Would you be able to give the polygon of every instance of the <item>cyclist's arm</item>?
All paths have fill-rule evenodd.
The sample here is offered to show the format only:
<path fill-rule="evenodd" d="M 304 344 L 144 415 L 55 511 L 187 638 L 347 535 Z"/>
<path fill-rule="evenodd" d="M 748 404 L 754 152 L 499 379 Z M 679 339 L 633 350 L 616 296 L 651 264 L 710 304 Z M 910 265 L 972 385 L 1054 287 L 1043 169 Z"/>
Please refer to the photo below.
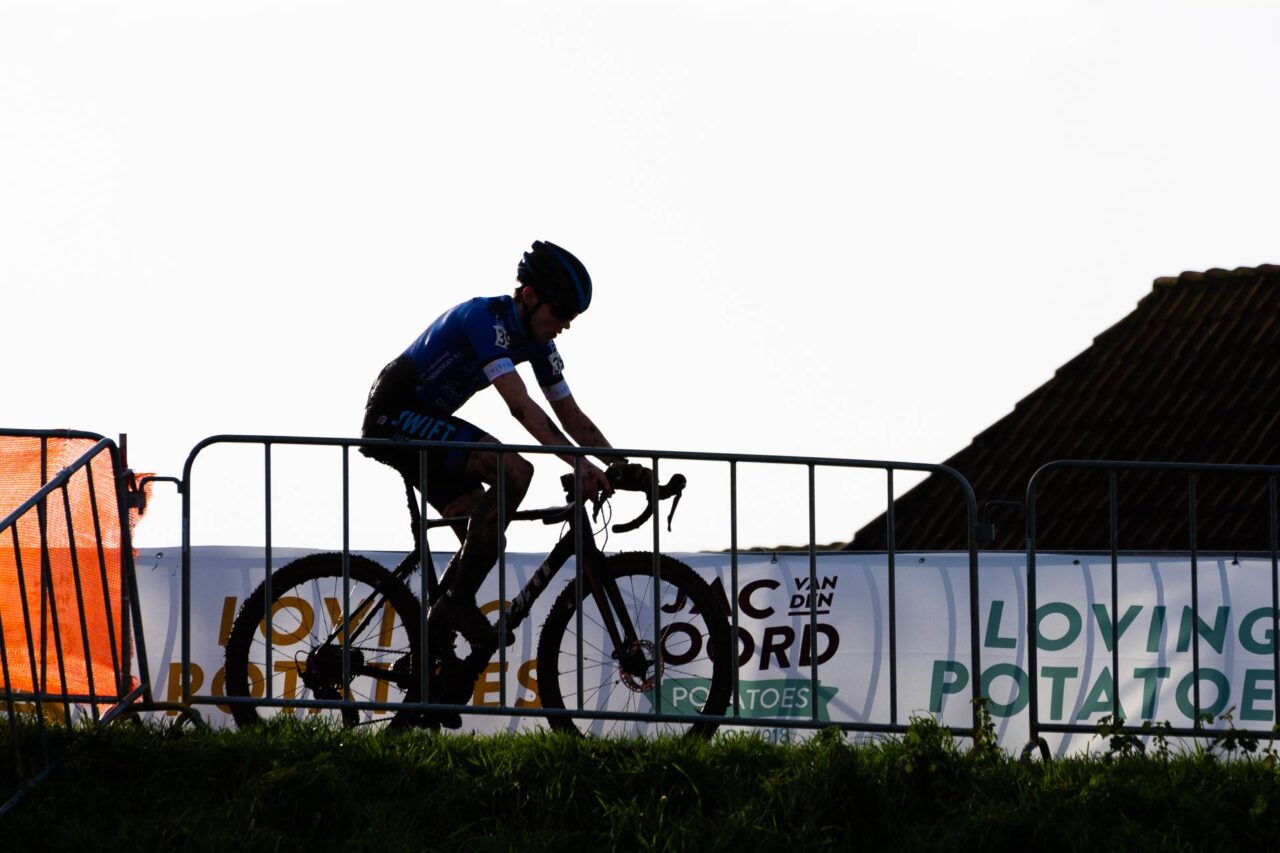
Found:
<path fill-rule="evenodd" d="M 551 401 L 551 407 L 565 430 L 580 446 L 589 447 L 612 448 L 612 446 L 594 423 L 582 410 L 571 395 Z M 614 454 L 602 454 L 596 457 L 607 464 L 618 463 L 626 463 L 626 457 Z"/>
<path fill-rule="evenodd" d="M 564 434 L 550 417 L 530 396 L 525 384 L 518 374 L 513 371 L 496 376 L 491 382 L 506 403 L 512 416 L 525 428 L 534 439 L 544 446 L 570 446 L 574 444 Z M 573 456 L 557 454 L 571 467 L 574 463 Z"/>

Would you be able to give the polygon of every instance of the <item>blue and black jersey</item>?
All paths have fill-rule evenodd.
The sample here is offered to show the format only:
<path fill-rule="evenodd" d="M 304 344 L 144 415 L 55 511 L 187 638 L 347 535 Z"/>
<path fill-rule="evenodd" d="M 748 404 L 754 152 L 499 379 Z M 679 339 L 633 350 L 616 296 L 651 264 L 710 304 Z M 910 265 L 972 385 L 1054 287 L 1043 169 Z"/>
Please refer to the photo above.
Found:
<path fill-rule="evenodd" d="M 516 363 L 529 362 L 548 400 L 554 401 L 569 396 L 570 392 L 562 374 L 563 364 L 553 342 L 540 343 L 530 337 L 512 296 L 474 298 L 460 304 L 442 314 L 405 350 L 402 358 L 410 361 L 417 374 L 416 393 L 424 407 L 442 414 L 452 414 L 478 391 L 490 384 L 497 376 L 514 371 Z"/>
<path fill-rule="evenodd" d="M 562 375 L 562 362 L 553 342 L 540 343 L 530 337 L 512 296 L 470 299 L 442 314 L 399 356 L 384 368 L 370 391 L 361 432 L 361 437 L 402 441 L 477 442 L 487 433 L 454 414 L 465 402 L 499 376 L 515 370 L 515 364 L 530 362 L 547 399 L 553 402 L 571 395 Z M 375 445 L 362 447 L 360 452 L 394 467 L 412 485 L 427 479 L 429 500 L 438 509 L 483 486 L 478 477 L 464 471 L 469 452 L 458 447 L 420 455 L 418 450 Z"/>

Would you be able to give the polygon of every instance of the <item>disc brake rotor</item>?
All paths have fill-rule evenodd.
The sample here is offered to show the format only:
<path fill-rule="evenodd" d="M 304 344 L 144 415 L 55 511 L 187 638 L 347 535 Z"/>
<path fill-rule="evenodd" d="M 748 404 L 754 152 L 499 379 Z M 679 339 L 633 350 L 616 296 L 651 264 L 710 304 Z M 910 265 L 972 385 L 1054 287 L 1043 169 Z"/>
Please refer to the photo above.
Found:
<path fill-rule="evenodd" d="M 631 643 L 619 657 L 621 682 L 634 692 L 647 692 L 653 690 L 661 669 L 655 665 L 653 642 L 648 640 L 636 640 Z"/>

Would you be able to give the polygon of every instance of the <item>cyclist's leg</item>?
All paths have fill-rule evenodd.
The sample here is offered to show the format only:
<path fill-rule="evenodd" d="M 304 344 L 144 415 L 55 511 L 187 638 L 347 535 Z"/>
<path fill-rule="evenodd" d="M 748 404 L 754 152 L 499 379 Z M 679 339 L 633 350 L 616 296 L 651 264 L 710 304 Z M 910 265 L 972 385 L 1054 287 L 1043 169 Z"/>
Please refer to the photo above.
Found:
<path fill-rule="evenodd" d="M 481 493 L 473 492 L 460 495 L 442 510 L 449 516 L 469 510 L 467 529 L 462 548 L 450 563 L 443 582 L 445 594 L 435 612 L 435 617 L 462 634 L 473 650 L 467 660 L 481 671 L 498 646 L 499 638 L 493 624 L 482 613 L 476 600 L 477 593 L 499 556 L 503 531 L 499 524 L 499 505 L 496 484 L 500 476 L 505 476 L 503 522 L 508 521 L 526 494 L 532 475 L 532 465 L 515 453 L 504 453 L 500 471 L 497 452 L 472 450 L 464 466 L 466 474 L 489 486 Z M 496 444 L 496 439 L 486 434 L 478 440 Z"/>
<path fill-rule="evenodd" d="M 449 527 L 456 537 L 460 550 L 466 538 L 469 518 L 476 505 L 485 493 L 482 487 L 466 493 L 448 503 L 438 504 L 429 500 L 430 505 L 444 518 L 458 519 L 450 523 Z"/>
<path fill-rule="evenodd" d="M 474 598 L 498 556 L 501 541 L 496 484 L 503 475 L 507 521 L 525 496 L 532 476 L 532 465 L 515 453 L 506 453 L 500 470 L 497 453 L 451 448 L 431 451 L 365 446 L 361 452 L 396 469 L 408 482 L 416 485 L 426 473 L 428 502 L 444 517 L 466 517 L 466 524 L 453 527 L 463 545 L 451 561 L 443 580 L 445 594 L 433 609 L 429 621 L 434 643 L 450 642 L 453 629 L 462 635 L 472 650 L 455 673 L 432 684 L 431 700 L 463 704 L 498 645 L 497 631 L 480 610 Z M 496 443 L 496 439 L 462 419 L 425 410 L 409 391 L 400 363 L 394 362 L 382 373 L 370 394 L 361 433 L 363 437 L 399 440 L 440 440 Z M 441 722 L 454 728 L 461 723 L 459 719 Z"/>
<path fill-rule="evenodd" d="M 464 519 L 451 526 L 464 548 L 470 527 L 486 530 L 488 525 L 470 521 L 474 513 L 486 520 L 491 514 L 487 509 L 484 475 L 497 466 L 472 461 L 469 457 L 493 454 L 471 454 L 461 448 L 421 449 L 373 445 L 360 448 L 362 453 L 393 468 L 410 484 L 416 487 L 426 478 L 427 501 L 444 517 Z M 405 390 L 406 380 L 400 374 L 402 366 L 399 360 L 385 368 L 371 392 L 361 432 L 362 437 L 407 441 L 416 440 L 495 441 L 481 429 L 459 418 L 426 410 L 411 392 Z M 458 579 L 460 556 L 456 553 L 443 577 L 446 587 Z M 483 579 L 485 570 L 481 569 L 475 589 Z M 494 537 L 483 535 L 486 541 Z M 474 600 L 474 588 L 469 595 Z"/>
<path fill-rule="evenodd" d="M 482 429 L 450 414 L 441 414 L 423 405 L 416 393 L 416 372 L 406 358 L 402 357 L 385 366 L 370 391 L 361 430 L 361 437 L 404 441 L 417 440 L 478 441 L 484 438 L 493 441 Z M 393 468 L 409 483 L 416 488 L 426 476 L 428 502 L 445 517 L 468 518 L 483 493 L 484 480 L 471 471 L 467 451 L 455 448 L 419 451 L 415 449 L 368 446 L 361 448 L 361 453 Z M 451 525 L 460 543 L 465 540 L 467 523 Z"/>
<path fill-rule="evenodd" d="M 502 476 L 507 520 L 527 493 L 533 467 L 516 453 L 503 453 L 501 471 L 498 452 L 469 451 L 463 448 L 424 450 L 373 446 L 360 448 L 362 453 L 395 468 L 409 483 L 417 485 L 425 474 L 428 502 L 446 517 L 467 518 L 466 525 L 453 527 L 463 546 L 446 572 L 444 581 L 455 602 L 474 604 L 475 595 L 498 556 L 501 538 L 496 484 Z M 362 426 L 362 437 L 402 441 L 413 440 L 498 443 L 496 439 L 471 423 L 450 414 L 442 414 L 423 407 L 413 391 L 413 381 L 402 358 L 385 367 L 371 391 Z"/>
<path fill-rule="evenodd" d="M 514 453 L 503 454 L 503 465 L 499 470 L 497 453 L 474 450 L 469 453 L 464 468 L 466 475 L 486 484 L 488 489 L 470 491 L 437 508 L 446 517 L 468 516 L 468 521 L 463 546 L 450 563 L 443 580 L 444 594 L 432 611 L 429 622 L 439 634 L 442 628 L 456 630 L 467 641 L 471 652 L 455 666 L 441 671 L 432 699 L 449 704 L 464 704 L 470 700 L 476 681 L 484 671 L 499 644 L 498 631 L 478 607 L 476 595 L 498 557 L 502 541 L 496 484 L 500 475 L 506 478 L 503 490 L 505 507 L 503 521 L 509 521 L 527 491 L 532 474 L 532 465 Z M 485 434 L 478 440 L 491 443 L 497 440 Z M 453 726 L 453 720 L 442 720 L 442 725 Z M 509 644 L 515 637 L 509 633 L 506 639 Z"/>
<path fill-rule="evenodd" d="M 472 601 L 498 557 L 501 546 L 503 529 L 499 524 L 499 507 L 497 483 L 500 476 L 504 478 L 503 525 L 507 524 L 527 493 L 533 472 L 532 464 L 516 453 L 504 453 L 500 472 L 497 452 L 474 450 L 468 454 L 464 469 L 468 477 L 477 479 L 488 487 L 482 492 L 477 490 L 461 495 L 440 511 L 449 516 L 466 515 L 468 519 L 465 539 L 454 568 L 445 577 L 446 590 L 456 601 Z M 497 440 L 484 433 L 478 441 L 497 444 Z"/>

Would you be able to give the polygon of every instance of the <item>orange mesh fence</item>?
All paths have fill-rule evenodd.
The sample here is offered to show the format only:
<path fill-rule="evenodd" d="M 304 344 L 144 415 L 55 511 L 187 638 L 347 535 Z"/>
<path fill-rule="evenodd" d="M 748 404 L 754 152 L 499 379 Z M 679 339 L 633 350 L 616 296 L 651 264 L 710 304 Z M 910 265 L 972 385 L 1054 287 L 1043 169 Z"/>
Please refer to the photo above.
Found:
<path fill-rule="evenodd" d="M 35 692 L 47 697 L 69 695 L 119 696 L 138 683 L 129 677 L 129 620 L 124 611 L 124 572 L 117 486 L 111 452 L 105 447 L 72 474 L 63 488 L 56 488 L 0 532 L 0 621 L 9 692 Z M 38 437 L 0 435 L 0 519 L 6 518 L 69 465 L 73 464 L 98 443 L 92 438 Z M 140 513 L 131 510 L 130 527 Z"/>

